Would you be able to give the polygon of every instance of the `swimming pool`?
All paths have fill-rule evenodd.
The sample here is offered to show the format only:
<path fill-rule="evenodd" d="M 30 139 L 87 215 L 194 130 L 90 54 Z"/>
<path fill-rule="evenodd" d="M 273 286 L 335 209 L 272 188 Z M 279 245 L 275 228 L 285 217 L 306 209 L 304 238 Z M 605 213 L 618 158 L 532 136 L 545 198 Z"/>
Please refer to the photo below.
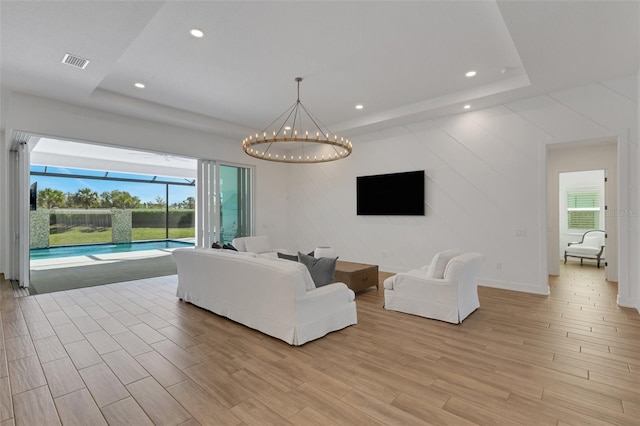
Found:
<path fill-rule="evenodd" d="M 85 245 L 59 246 L 47 248 L 42 248 L 30 249 L 30 256 L 31 260 L 49 259 L 54 258 L 77 256 L 86 256 L 102 254 L 117 253 L 136 251 L 153 250 L 174 248 L 187 247 L 193 247 L 194 243 L 190 242 L 171 240 L 163 240 L 159 241 L 150 241 L 136 242 L 117 244 L 95 244 Z"/>

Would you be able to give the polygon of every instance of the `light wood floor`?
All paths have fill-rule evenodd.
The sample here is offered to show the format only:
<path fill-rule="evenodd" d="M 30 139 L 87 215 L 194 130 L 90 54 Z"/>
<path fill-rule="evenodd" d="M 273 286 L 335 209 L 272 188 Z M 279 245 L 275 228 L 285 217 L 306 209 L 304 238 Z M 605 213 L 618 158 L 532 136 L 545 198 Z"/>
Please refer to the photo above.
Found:
<path fill-rule="evenodd" d="M 616 307 L 616 285 L 603 280 L 600 270 L 589 266 L 566 265 L 560 278 L 552 280 L 550 297 L 480 287 L 481 307 L 460 326 L 383 310 L 382 286 L 357 295 L 358 324 L 300 347 L 292 346 L 175 299 L 176 276 L 31 296 L 14 299 L 8 282 L 1 282 L 0 425 L 66 424 L 71 425 L 126 424 L 143 425 L 296 424 L 303 425 L 438 424 L 461 425 L 475 424 L 574 425 L 601 424 L 637 425 L 640 418 L 640 317 L 636 311 Z"/>

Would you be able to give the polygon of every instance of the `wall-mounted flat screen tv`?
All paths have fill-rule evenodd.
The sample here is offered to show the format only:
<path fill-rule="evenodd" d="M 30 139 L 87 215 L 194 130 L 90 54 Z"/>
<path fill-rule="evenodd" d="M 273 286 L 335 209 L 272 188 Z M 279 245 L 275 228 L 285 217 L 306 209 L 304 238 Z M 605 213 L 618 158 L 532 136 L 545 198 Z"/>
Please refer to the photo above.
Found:
<path fill-rule="evenodd" d="M 407 172 L 357 177 L 357 215 L 425 215 L 425 172 L 423 170 Z"/>

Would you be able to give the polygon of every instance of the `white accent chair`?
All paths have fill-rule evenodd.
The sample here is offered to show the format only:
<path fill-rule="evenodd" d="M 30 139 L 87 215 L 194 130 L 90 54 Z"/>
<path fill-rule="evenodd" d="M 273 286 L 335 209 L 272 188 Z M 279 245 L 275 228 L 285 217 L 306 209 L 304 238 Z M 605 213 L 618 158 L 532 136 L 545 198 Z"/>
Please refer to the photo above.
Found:
<path fill-rule="evenodd" d="M 480 306 L 477 290 L 478 277 L 483 265 L 485 258 L 481 253 L 469 253 L 458 255 L 453 251 L 436 254 L 431 264 L 420 269 L 416 269 L 390 277 L 384 281 L 385 309 L 407 313 L 457 324 L 461 323 L 464 319 Z M 438 274 L 443 270 L 442 276 Z"/>
<path fill-rule="evenodd" d="M 604 259 L 605 237 L 605 231 L 599 230 L 590 230 L 583 234 L 581 241 L 568 243 L 568 246 L 564 254 L 564 263 L 566 264 L 568 257 L 580 258 L 580 262 L 582 266 L 584 259 L 592 259 L 597 261 L 597 266 L 599 269 L 601 261 Z"/>

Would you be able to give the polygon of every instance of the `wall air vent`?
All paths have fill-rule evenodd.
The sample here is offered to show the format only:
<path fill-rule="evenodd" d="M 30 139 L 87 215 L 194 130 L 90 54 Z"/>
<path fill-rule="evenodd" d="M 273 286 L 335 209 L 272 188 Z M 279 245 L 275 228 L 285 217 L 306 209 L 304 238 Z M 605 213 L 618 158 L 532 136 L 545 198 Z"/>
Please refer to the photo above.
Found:
<path fill-rule="evenodd" d="M 83 69 L 85 69 L 87 65 L 91 62 L 87 59 L 71 54 L 67 53 L 64 57 L 62 61 L 62 63 L 78 68 Z"/>

